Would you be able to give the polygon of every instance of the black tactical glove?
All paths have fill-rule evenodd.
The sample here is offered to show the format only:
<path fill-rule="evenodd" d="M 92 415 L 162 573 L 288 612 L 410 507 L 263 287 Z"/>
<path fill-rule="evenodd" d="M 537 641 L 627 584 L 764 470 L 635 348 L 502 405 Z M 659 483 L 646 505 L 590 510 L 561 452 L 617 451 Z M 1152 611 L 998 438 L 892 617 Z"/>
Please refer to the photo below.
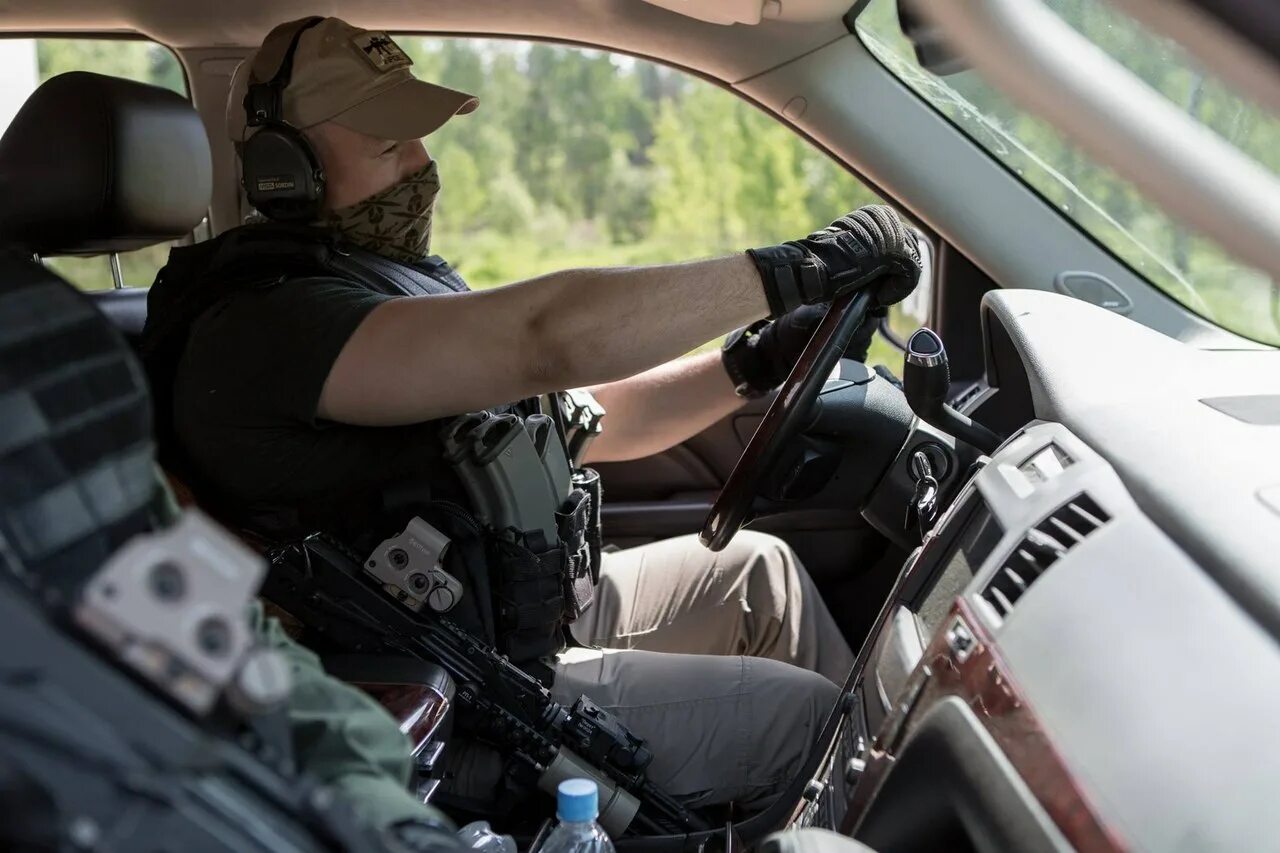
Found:
<path fill-rule="evenodd" d="M 772 317 L 780 317 L 800 306 L 827 301 L 849 290 L 868 285 L 876 288 L 875 305 L 886 306 L 901 301 L 914 289 L 922 271 L 916 237 L 893 209 L 883 205 L 867 205 L 837 220 L 832 225 L 805 238 L 776 246 L 747 250 L 761 276 Z"/>
<path fill-rule="evenodd" d="M 824 303 L 798 308 L 773 321 L 762 321 L 734 332 L 727 338 L 722 350 L 722 357 L 726 371 L 740 396 L 751 398 L 762 396 L 784 381 L 829 307 Z M 877 307 L 870 310 L 846 347 L 844 357 L 865 362 L 872 338 L 889 309 Z"/>

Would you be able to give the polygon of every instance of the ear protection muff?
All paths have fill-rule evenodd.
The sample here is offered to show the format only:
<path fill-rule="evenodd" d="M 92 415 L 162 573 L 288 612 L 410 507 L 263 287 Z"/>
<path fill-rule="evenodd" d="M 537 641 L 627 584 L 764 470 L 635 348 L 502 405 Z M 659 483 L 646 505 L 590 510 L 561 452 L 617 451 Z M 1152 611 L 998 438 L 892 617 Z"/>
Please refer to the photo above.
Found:
<path fill-rule="evenodd" d="M 254 61 L 243 103 L 247 118 L 247 127 L 257 129 L 242 145 L 242 184 L 251 205 L 269 219 L 309 221 L 318 218 L 324 198 L 325 175 L 313 148 L 301 131 L 286 122 L 283 116 L 283 94 L 290 81 L 294 55 L 303 32 L 324 20 L 320 17 L 312 17 L 280 26 L 268 36 Z M 273 76 L 265 82 L 260 82 L 265 74 L 262 64 L 269 64 L 281 41 L 288 36 L 290 40 Z"/>

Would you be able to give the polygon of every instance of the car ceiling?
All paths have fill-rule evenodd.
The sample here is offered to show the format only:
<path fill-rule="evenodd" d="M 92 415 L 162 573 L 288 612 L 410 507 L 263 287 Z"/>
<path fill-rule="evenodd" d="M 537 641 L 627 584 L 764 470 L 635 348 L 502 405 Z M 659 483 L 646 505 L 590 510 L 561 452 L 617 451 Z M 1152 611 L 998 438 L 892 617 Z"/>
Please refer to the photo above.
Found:
<path fill-rule="evenodd" d="M 329 0 L 222 0 L 214 4 L 153 0 L 0 0 L 0 32 L 136 32 L 175 48 L 244 47 L 256 45 L 276 23 L 310 15 L 336 15 L 364 28 L 446 34 L 497 35 L 582 43 L 666 61 L 730 83 L 740 82 L 848 34 L 840 18 L 852 0 L 761 0 L 765 16 L 759 24 L 727 26 L 705 22 L 637 0 L 536 0 L 519 4 L 504 0 L 437 0 L 429 3 L 398 0 L 363 0 L 340 2 Z M 689 6 L 710 5 L 718 0 L 688 0 Z"/>

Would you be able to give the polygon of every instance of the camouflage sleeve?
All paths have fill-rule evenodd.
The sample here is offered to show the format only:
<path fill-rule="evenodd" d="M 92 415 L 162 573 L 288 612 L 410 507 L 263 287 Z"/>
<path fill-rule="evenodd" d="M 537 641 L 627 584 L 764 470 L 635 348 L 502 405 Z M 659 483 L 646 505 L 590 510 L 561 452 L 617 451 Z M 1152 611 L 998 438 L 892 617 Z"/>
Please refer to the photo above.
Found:
<path fill-rule="evenodd" d="M 382 830 L 404 819 L 426 820 L 452 828 L 452 822 L 439 811 L 418 801 L 406 790 L 411 768 L 410 743 L 393 718 L 374 700 L 357 689 L 326 674 L 316 655 L 291 640 L 275 618 L 266 618 L 259 603 L 253 606 L 250 624 L 269 646 L 280 651 L 289 659 L 294 682 L 288 711 L 295 755 L 300 770 L 334 789 L 374 826 Z"/>
<path fill-rule="evenodd" d="M 251 627 L 266 645 L 281 652 L 289 660 L 293 683 L 288 713 L 295 755 L 300 771 L 331 787 L 374 827 L 380 831 L 402 820 L 425 820 L 452 828 L 452 822 L 439 811 L 418 801 L 406 790 L 411 768 L 410 745 L 395 721 L 376 701 L 357 689 L 326 674 L 315 654 L 291 640 L 275 618 L 267 618 L 259 601 L 253 604 L 249 616 Z M 151 508 L 160 527 L 174 523 L 181 511 L 163 473 L 156 468 L 156 492 Z"/>

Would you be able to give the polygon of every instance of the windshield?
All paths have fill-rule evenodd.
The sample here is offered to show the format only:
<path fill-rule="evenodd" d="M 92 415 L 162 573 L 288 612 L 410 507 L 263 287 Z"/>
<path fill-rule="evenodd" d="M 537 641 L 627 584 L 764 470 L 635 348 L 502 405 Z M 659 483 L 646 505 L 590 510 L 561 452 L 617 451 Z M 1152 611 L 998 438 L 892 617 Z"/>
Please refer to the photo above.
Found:
<path fill-rule="evenodd" d="M 1138 273 L 1191 310 L 1236 333 L 1273 345 L 1280 345 L 1280 289 L 1267 274 L 1234 260 L 1214 243 L 1177 223 L 1126 181 L 1065 140 L 1053 127 L 1021 110 L 972 71 L 940 77 L 922 69 L 897 23 L 896 0 L 873 0 L 855 21 L 860 39 L 883 64 L 1056 207 Z M 1280 173 L 1280 121 L 1200 69 L 1174 42 L 1155 35 L 1130 18 L 1098 0 L 1043 0 L 1045 5 L 1182 110 L 1273 172 Z"/>

